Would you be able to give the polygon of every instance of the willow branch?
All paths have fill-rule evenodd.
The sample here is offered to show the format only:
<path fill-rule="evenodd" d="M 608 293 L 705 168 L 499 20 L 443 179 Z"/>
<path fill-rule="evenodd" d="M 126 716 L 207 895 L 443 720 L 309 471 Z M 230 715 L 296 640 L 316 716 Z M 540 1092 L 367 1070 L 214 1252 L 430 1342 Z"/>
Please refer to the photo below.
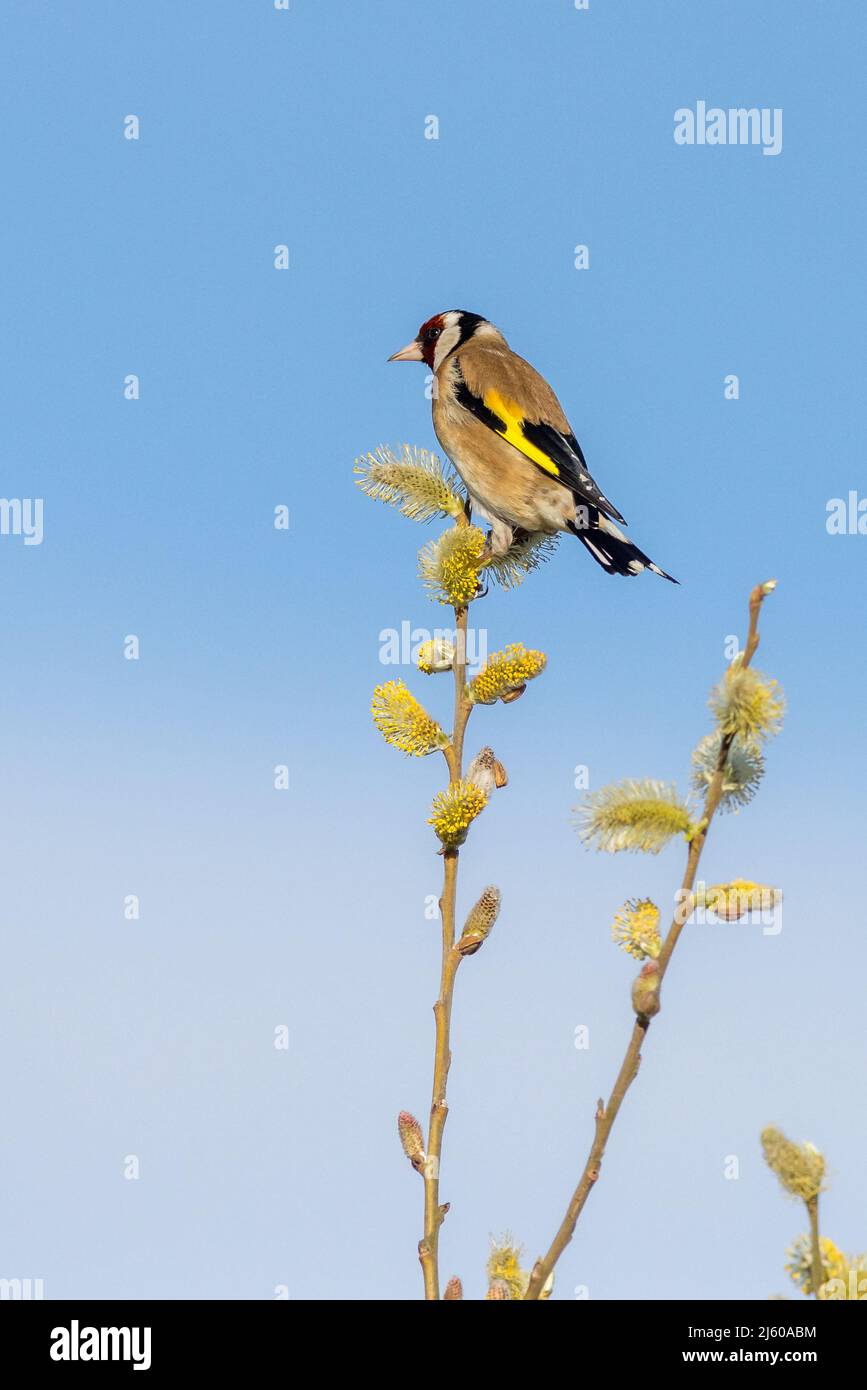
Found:
<path fill-rule="evenodd" d="M 443 888 L 439 902 L 442 933 L 442 954 L 439 996 L 434 1006 L 435 1026 L 435 1052 L 432 1097 L 424 1174 L 424 1235 L 419 1244 L 419 1257 L 422 1268 L 426 1300 L 437 1300 L 439 1295 L 438 1242 L 440 1226 L 448 1210 L 448 1204 L 442 1205 L 439 1198 L 439 1181 L 443 1134 L 448 1111 L 446 1096 L 447 1079 L 451 1061 L 450 1032 L 455 976 L 462 957 L 455 947 L 456 923 L 456 897 L 459 849 L 443 850 L 444 867 Z M 461 780 L 462 772 L 464 733 L 472 706 L 466 695 L 466 652 L 468 609 L 464 607 L 455 609 L 457 637 L 454 665 L 454 718 L 450 745 L 444 750 L 451 784 Z"/>
<path fill-rule="evenodd" d="M 650 1024 L 650 1019 L 638 1018 L 634 1024 L 624 1058 L 607 1104 L 599 1101 L 595 1118 L 595 1136 L 580 1179 L 567 1208 L 566 1213 L 546 1254 L 535 1262 L 525 1295 L 526 1300 L 537 1300 L 560 1257 L 572 1238 L 579 1218 L 589 1195 L 599 1177 L 607 1141 L 628 1089 L 637 1074 L 641 1060 L 641 1049 Z M 710 826 L 722 799 L 725 770 L 734 735 L 722 737 L 717 765 L 706 795 L 702 816 L 692 836 L 674 917 L 658 957 L 660 985 L 691 910 L 691 898 L 699 864 Z M 758 622 L 762 601 L 773 587 L 756 585 L 749 596 L 749 629 L 741 665 L 749 666 L 759 643 Z"/>
<path fill-rule="evenodd" d="M 811 1251 L 811 1277 L 813 1297 L 819 1299 L 821 1286 L 826 1281 L 821 1253 L 818 1214 L 818 1194 L 806 1202 L 810 1225 Z"/>

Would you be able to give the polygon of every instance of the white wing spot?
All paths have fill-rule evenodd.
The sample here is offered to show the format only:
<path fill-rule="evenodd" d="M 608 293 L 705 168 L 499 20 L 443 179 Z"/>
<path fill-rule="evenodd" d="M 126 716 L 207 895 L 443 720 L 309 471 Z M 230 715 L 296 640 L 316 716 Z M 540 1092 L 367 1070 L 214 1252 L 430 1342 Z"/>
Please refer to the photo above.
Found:
<path fill-rule="evenodd" d="M 603 566 L 610 568 L 612 563 L 609 557 L 602 552 L 591 542 L 585 539 L 585 543 L 590 550 Z"/>

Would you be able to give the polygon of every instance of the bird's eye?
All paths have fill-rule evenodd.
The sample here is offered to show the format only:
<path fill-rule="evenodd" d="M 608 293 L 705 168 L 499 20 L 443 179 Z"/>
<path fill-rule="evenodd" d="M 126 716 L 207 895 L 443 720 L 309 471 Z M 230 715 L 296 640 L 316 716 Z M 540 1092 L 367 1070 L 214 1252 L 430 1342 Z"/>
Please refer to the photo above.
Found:
<path fill-rule="evenodd" d="M 442 330 L 437 327 L 433 327 L 426 330 L 425 335 L 425 341 L 432 342 L 436 340 L 440 335 Z"/>

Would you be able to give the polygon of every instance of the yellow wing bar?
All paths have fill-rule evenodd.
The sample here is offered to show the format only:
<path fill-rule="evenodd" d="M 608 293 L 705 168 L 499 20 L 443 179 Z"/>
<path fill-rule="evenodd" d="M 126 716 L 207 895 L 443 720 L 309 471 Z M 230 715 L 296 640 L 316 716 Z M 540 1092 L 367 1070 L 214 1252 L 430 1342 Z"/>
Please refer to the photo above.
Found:
<path fill-rule="evenodd" d="M 485 407 L 497 416 L 504 424 L 505 428 L 497 431 L 504 438 L 545 471 L 555 478 L 560 478 L 560 469 L 551 457 L 536 445 L 527 439 L 523 431 L 523 414 L 518 404 L 502 397 L 499 392 L 492 390 L 485 394 L 483 401 Z"/>

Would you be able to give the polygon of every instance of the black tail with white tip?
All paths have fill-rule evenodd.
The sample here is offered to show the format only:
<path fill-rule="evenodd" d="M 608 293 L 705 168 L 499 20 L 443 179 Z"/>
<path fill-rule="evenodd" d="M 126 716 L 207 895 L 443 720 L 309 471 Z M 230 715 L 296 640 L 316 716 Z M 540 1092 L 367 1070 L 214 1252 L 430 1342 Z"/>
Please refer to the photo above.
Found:
<path fill-rule="evenodd" d="M 567 528 L 578 538 L 600 566 L 608 573 L 631 577 L 647 569 L 673 583 L 680 583 L 659 567 L 633 543 L 621 531 L 613 522 L 601 515 L 597 508 L 584 506 L 579 509 L 579 518 Z"/>

